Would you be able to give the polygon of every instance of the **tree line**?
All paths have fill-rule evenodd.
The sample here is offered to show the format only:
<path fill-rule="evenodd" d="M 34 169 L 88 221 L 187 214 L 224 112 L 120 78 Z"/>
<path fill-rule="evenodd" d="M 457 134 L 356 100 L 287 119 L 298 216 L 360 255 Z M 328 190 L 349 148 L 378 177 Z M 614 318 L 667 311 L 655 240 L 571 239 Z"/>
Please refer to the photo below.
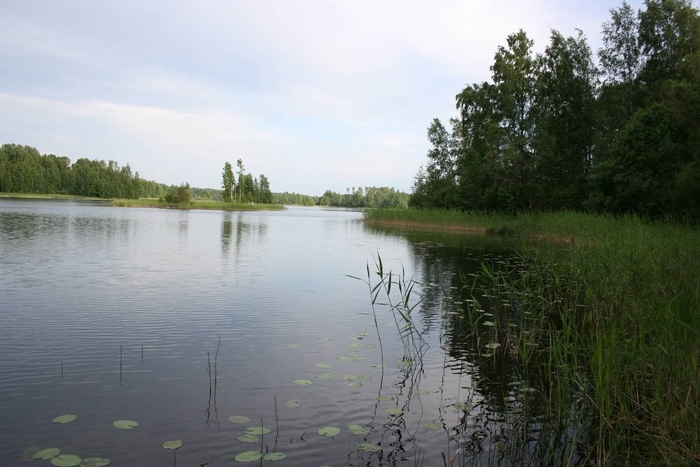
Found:
<path fill-rule="evenodd" d="M 242 159 L 237 159 L 237 179 L 234 173 L 232 165 L 226 160 L 222 175 L 222 198 L 226 202 L 251 203 L 249 202 L 269 204 L 273 203 L 273 195 L 270 188 L 269 180 L 262 173 L 259 177 L 253 177 L 252 174 L 246 174 Z"/>
<path fill-rule="evenodd" d="M 495 52 L 490 81 L 468 85 L 455 97 L 459 117 L 450 119 L 449 129 L 437 118 L 428 127 L 429 150 L 426 163 L 415 176 L 410 203 L 414 206 L 489 211 L 559 210 L 563 209 L 618 213 L 634 213 L 651 218 L 666 218 L 696 222 L 700 220 L 700 28 L 700 17 L 688 0 L 647 0 L 643 8 L 635 12 L 626 2 L 610 10 L 611 18 L 602 25 L 602 46 L 597 53 L 597 65 L 583 32 L 568 38 L 554 29 L 544 53 L 533 53 L 534 44 L 523 30 L 513 33 Z"/>
<path fill-rule="evenodd" d="M 346 193 L 342 194 L 328 190 L 320 197 L 317 204 L 324 206 L 355 208 L 407 208 L 410 195 L 388 187 L 353 187 L 346 189 Z"/>
<path fill-rule="evenodd" d="M 120 167 L 116 161 L 92 160 L 81 158 L 71 164 L 70 158 L 51 154 L 42 155 L 33 147 L 14 144 L 3 144 L 0 148 L 0 192 L 21 193 L 64 194 L 103 198 L 120 198 L 161 197 L 168 193 L 168 186 L 140 178 L 138 172 L 133 172 L 129 164 Z"/>

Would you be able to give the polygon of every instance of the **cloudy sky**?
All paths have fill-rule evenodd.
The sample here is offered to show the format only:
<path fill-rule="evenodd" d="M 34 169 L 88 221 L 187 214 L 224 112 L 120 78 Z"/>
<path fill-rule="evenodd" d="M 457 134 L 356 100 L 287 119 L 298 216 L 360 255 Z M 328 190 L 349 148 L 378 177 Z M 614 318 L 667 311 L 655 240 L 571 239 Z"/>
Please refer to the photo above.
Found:
<path fill-rule="evenodd" d="M 273 191 L 320 195 L 327 189 L 340 192 L 354 186 L 388 186 L 407 192 L 427 152 L 426 129 L 435 116 L 445 121 L 454 115 L 454 97 L 465 85 L 487 80 L 494 53 L 509 34 L 523 28 L 535 42 L 535 51 L 543 51 L 553 28 L 568 36 L 582 29 L 594 51 L 600 46 L 600 26 L 622 1 L 572 0 L 152 0 L 89 1 L 55 0 L 3 0 L 0 4 L 0 142 L 35 146 L 41 153 L 127 163 L 144 178 L 168 184 L 188 182 L 193 186 L 220 188 L 223 163 L 242 159 L 247 173 L 266 175 Z M 627 2 L 639 9 L 642 0 Z"/>

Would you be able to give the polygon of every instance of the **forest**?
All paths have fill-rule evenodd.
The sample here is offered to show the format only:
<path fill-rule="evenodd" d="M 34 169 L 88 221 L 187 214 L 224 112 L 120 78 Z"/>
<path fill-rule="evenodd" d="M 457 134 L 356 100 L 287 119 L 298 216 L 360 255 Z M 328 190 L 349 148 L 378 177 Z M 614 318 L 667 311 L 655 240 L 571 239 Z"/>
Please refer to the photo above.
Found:
<path fill-rule="evenodd" d="M 645 218 L 697 223 L 700 219 L 700 24 L 698 13 L 687 0 L 648 0 L 638 12 L 625 2 L 610 11 L 610 19 L 602 24 L 602 45 L 595 58 L 582 31 L 569 38 L 554 29 L 543 53 L 533 53 L 534 43 L 522 29 L 506 37 L 506 45 L 496 48 L 490 81 L 468 85 L 456 95 L 457 117 L 451 119 L 447 127 L 438 119 L 432 120 L 427 133 L 431 145 L 426 162 L 415 175 L 410 205 L 418 207 L 445 208 L 485 212 L 508 212 L 573 210 L 616 214 L 633 213 Z"/>
<path fill-rule="evenodd" d="M 0 192 L 12 193 L 62 194 L 103 198 L 158 198 L 166 195 L 170 189 L 168 186 L 140 178 L 138 172 L 133 172 L 128 164 L 120 167 L 116 161 L 90 160 L 82 157 L 72 164 L 69 158 L 51 154 L 42 155 L 33 147 L 16 144 L 3 144 L 0 148 Z"/>

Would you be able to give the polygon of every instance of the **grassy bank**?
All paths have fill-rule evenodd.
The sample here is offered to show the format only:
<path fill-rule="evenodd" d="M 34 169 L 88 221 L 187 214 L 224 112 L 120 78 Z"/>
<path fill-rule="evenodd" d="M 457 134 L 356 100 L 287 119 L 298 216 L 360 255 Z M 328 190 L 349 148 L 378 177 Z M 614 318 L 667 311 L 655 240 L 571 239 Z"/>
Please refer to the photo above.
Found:
<path fill-rule="evenodd" d="M 34 199 L 46 199 L 69 200 L 103 201 L 108 201 L 102 198 L 90 197 L 86 197 L 74 195 L 60 194 L 48 194 L 26 193 L 0 193 L 0 198 Z"/>
<path fill-rule="evenodd" d="M 485 231 L 568 240 L 566 250 L 528 247 L 522 251 L 522 264 L 516 269 L 497 271 L 485 269 L 479 278 L 468 285 L 473 292 L 479 289 L 495 290 L 518 309 L 519 320 L 517 330 L 502 343 L 501 351 L 515 352 L 521 357 L 521 371 L 540 374 L 553 417 L 567 418 L 576 404 L 587 407 L 579 413 L 581 426 L 587 426 L 588 438 L 577 440 L 586 457 L 600 465 L 688 465 L 700 462 L 700 265 L 700 231 L 693 227 L 645 222 L 635 217 L 616 217 L 566 213 L 507 216 L 485 216 L 459 213 L 403 210 L 381 212 L 377 210 L 366 213 L 367 222 L 432 225 L 442 229 L 481 229 Z M 515 319 L 513 311 L 505 310 L 501 319 Z M 475 309 L 488 304 L 475 302 Z M 469 322 L 478 326 L 477 318 Z"/>
<path fill-rule="evenodd" d="M 186 209 L 211 210 L 249 211 L 254 210 L 280 210 L 285 208 L 281 205 L 273 204 L 239 203 L 227 203 L 220 201 L 205 200 L 197 199 L 185 204 L 177 204 L 167 203 L 156 198 L 143 198 L 139 199 L 116 199 L 112 200 L 112 205 L 120 207 L 148 207 L 163 208 Z"/>

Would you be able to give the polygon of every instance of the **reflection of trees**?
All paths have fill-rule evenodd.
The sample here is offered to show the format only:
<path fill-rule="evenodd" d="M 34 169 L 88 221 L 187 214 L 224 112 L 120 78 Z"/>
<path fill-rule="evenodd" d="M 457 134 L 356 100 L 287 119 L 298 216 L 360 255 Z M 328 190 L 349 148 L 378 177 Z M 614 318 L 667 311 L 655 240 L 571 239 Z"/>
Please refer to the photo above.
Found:
<path fill-rule="evenodd" d="M 512 297 L 495 290 L 474 288 L 484 263 L 492 269 L 519 273 L 519 264 L 512 256 L 512 249 L 502 243 L 485 237 L 395 232 L 407 240 L 414 251 L 413 278 L 422 285 L 422 300 L 419 311 L 421 331 L 438 334 L 445 354 L 445 369 L 459 375 L 466 374 L 469 380 L 469 405 L 458 425 L 451 428 L 450 439 L 460 445 L 463 453 L 461 465 L 545 465 L 555 463 L 585 464 L 585 453 L 578 451 L 581 440 L 585 438 L 585 411 L 576 405 L 552 414 L 551 389 L 544 384 L 552 379 L 543 377 L 544 359 L 536 354 L 526 364 L 520 356 L 515 342 L 522 316 L 517 303 L 512 303 Z M 497 343 L 500 347 L 490 348 L 490 343 Z"/>
<path fill-rule="evenodd" d="M 234 252 L 235 258 L 239 257 L 243 246 L 247 243 L 256 243 L 266 234 L 267 224 L 260 222 L 257 223 L 244 220 L 245 216 L 241 213 L 225 212 L 222 220 L 221 243 L 222 254 L 226 259 L 229 256 L 232 242 L 234 246 Z"/>

